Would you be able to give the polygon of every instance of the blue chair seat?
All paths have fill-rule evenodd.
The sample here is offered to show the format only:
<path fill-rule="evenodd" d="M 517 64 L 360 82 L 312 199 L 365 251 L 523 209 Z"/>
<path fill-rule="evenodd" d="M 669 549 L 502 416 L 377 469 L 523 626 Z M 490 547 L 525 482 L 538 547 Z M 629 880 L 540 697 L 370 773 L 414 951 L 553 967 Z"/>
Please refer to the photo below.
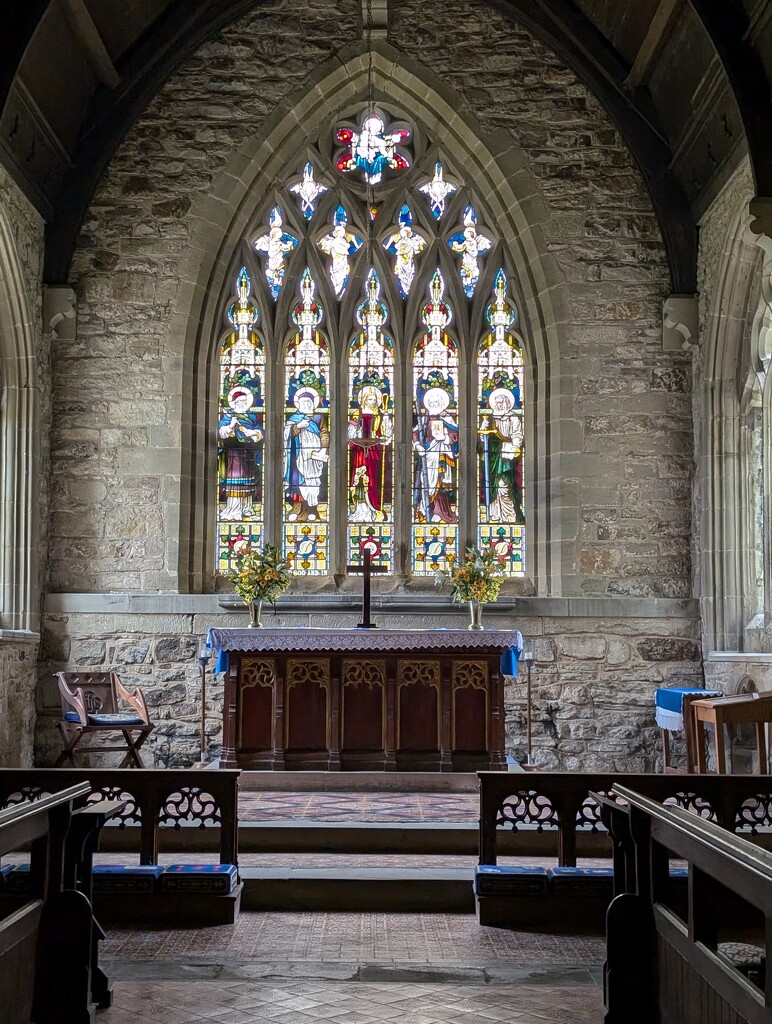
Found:
<path fill-rule="evenodd" d="M 89 725 L 113 725 L 118 727 L 132 725 L 143 725 L 145 724 L 141 718 L 131 713 L 103 713 L 99 714 L 88 715 L 88 721 Z M 65 713 L 64 717 L 65 721 L 79 723 L 80 718 L 77 712 L 71 711 Z"/>

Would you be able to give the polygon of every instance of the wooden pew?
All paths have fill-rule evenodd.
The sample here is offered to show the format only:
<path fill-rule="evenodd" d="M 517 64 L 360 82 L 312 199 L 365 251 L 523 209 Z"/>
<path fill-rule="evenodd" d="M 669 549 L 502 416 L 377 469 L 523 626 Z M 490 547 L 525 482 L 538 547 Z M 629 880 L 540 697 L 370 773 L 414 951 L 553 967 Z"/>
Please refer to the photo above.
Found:
<path fill-rule="evenodd" d="M 577 855 L 612 857 L 613 850 L 598 799 L 610 793 L 617 783 L 626 784 L 661 804 L 668 801 L 707 817 L 733 832 L 743 830 L 753 835 L 754 842 L 771 844 L 772 838 L 772 776 L 741 776 L 533 772 L 523 773 L 480 772 L 480 823 L 479 864 L 475 874 L 476 908 L 480 924 L 508 928 L 604 934 L 606 908 L 619 887 L 618 875 L 609 868 L 577 868 Z M 554 856 L 556 867 L 497 866 L 499 855 Z M 670 887 L 677 893 L 685 880 L 676 878 Z"/>
<path fill-rule="evenodd" d="M 640 1024 L 661 1020 L 665 1024 L 768 1024 L 772 1016 L 772 968 L 769 959 L 762 987 L 753 984 L 719 953 L 719 942 L 744 930 L 768 951 L 772 950 L 772 855 L 711 822 L 678 808 L 666 807 L 618 782 L 613 788 L 614 796 L 625 801 L 628 809 L 611 811 L 616 833 L 624 832 L 624 815 L 628 818 L 629 843 L 633 846 L 634 879 L 626 879 L 635 889 L 616 896 L 609 908 L 607 923 L 606 1024 Z M 668 865 L 671 855 L 688 863 L 689 879 L 687 905 L 682 914 L 674 910 L 669 895 Z"/>
<path fill-rule="evenodd" d="M 90 938 L 92 917 L 90 904 L 82 894 L 64 889 L 65 849 L 74 803 L 86 797 L 90 789 L 87 783 L 80 783 L 41 800 L 0 811 L 0 857 L 31 843 L 30 876 L 30 896 L 21 900 L 4 900 L 4 915 L 0 920 L 0 1005 L 3 1009 L 4 1024 L 27 1024 L 34 1017 L 36 1024 L 64 1024 L 65 1006 L 73 1024 L 90 1020 L 90 990 L 88 982 L 91 960 Z M 52 973 L 67 972 L 72 982 L 65 995 L 56 985 L 51 985 Z M 63 925 L 69 926 L 65 932 L 61 931 Z M 85 975 L 87 985 L 80 983 Z"/>

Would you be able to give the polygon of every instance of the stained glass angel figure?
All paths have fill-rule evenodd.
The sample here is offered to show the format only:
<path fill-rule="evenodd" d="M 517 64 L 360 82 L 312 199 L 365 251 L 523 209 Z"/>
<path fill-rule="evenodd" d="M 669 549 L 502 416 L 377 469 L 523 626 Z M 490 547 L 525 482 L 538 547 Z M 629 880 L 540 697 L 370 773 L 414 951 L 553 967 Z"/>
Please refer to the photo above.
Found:
<path fill-rule="evenodd" d="M 436 220 L 440 219 L 445 211 L 446 199 L 458 189 L 456 185 L 444 180 L 442 162 L 437 162 L 433 179 L 417 188 L 428 197 L 432 213 Z"/>
<path fill-rule="evenodd" d="M 405 153 L 397 151 L 397 147 L 405 143 L 410 137 L 410 130 L 406 128 L 398 128 L 387 132 L 382 118 L 374 112 L 364 116 L 359 132 L 347 127 L 339 128 L 336 133 L 336 139 L 344 148 L 336 163 L 337 169 L 344 174 L 358 169 L 362 171 L 366 182 L 376 184 L 381 181 L 384 171 L 388 169 L 397 172 L 407 169 L 410 163 Z"/>
<path fill-rule="evenodd" d="M 316 181 L 314 177 L 314 168 L 309 161 L 304 167 L 302 180 L 290 186 L 288 190 L 299 197 L 301 207 L 301 211 L 306 220 L 311 220 L 316 210 L 316 202 L 321 195 L 328 190 L 326 185 Z"/>
<path fill-rule="evenodd" d="M 477 232 L 477 216 L 472 206 L 466 206 L 463 222 L 464 230 L 452 236 L 448 242 L 449 247 L 455 252 L 461 254 L 460 273 L 465 294 L 469 299 L 473 298 L 480 272 L 479 257 L 493 246 L 492 240 Z"/>
<path fill-rule="evenodd" d="M 426 240 L 412 228 L 412 214 L 408 205 L 402 205 L 399 216 L 399 229 L 383 242 L 384 248 L 395 257 L 394 270 L 402 296 L 407 298 L 416 272 L 415 258 L 426 246 Z"/>
<path fill-rule="evenodd" d="M 334 212 L 332 231 L 318 241 L 318 248 L 330 258 L 329 269 L 330 279 L 337 299 L 341 298 L 348 283 L 350 271 L 350 258 L 362 247 L 363 239 L 347 229 L 347 214 L 343 206 L 339 205 Z"/>
<path fill-rule="evenodd" d="M 277 299 L 284 279 L 286 267 L 285 260 L 285 254 L 291 252 L 298 244 L 298 238 L 284 231 L 282 225 L 282 211 L 277 205 L 271 212 L 269 220 L 269 229 L 266 234 L 255 240 L 254 246 L 257 251 L 265 254 L 266 260 L 265 274 L 273 299 Z"/>

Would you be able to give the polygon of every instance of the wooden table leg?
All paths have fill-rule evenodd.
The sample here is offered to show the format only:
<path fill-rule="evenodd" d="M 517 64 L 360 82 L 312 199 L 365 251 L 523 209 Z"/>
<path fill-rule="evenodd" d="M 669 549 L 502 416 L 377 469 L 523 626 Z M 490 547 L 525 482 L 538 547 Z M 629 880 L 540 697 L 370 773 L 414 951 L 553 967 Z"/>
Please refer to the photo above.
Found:
<path fill-rule="evenodd" d="M 720 774 L 726 774 L 725 742 L 723 719 L 719 711 L 716 709 L 714 726 L 716 753 L 716 771 Z"/>
<path fill-rule="evenodd" d="M 696 749 L 696 759 L 697 773 L 702 774 L 706 772 L 705 737 L 704 722 L 696 717 L 697 713 L 694 711 L 694 730 Z"/>
<path fill-rule="evenodd" d="M 670 752 L 669 735 L 668 730 L 660 729 L 661 733 L 663 756 L 663 772 L 667 772 L 671 765 L 670 756 Z"/>
<path fill-rule="evenodd" d="M 766 774 L 767 768 L 766 728 L 766 723 L 759 721 L 756 725 L 756 731 L 758 758 L 758 774 Z"/>

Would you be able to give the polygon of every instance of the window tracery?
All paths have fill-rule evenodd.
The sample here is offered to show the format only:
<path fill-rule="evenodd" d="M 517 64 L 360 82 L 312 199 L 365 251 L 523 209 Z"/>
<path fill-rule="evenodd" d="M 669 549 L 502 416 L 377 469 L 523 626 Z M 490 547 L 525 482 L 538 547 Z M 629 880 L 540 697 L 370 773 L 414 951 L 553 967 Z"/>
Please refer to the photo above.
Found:
<path fill-rule="evenodd" d="M 232 330 L 221 345 L 218 435 L 218 570 L 225 571 L 239 554 L 266 541 L 279 543 L 297 576 L 327 576 L 362 561 L 366 548 L 389 573 L 427 577 L 461 556 L 466 545 L 493 546 L 507 576 L 525 575 L 524 418 L 526 413 L 523 342 L 506 268 L 508 255 L 472 189 L 421 132 L 385 111 L 370 109 L 339 122 L 288 169 L 283 185 L 286 205 L 270 195 L 255 212 L 257 226 L 245 248 L 237 278 L 238 299 L 226 308 Z"/>

